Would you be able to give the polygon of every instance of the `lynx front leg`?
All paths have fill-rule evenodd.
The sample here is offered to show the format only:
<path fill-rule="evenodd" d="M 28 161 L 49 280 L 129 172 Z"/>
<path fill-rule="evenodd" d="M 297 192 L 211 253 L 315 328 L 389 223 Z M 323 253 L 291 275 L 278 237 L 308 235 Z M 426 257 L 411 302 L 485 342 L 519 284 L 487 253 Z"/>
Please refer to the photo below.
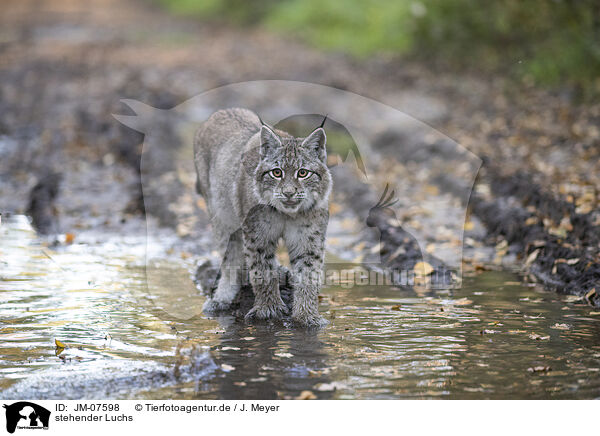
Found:
<path fill-rule="evenodd" d="M 248 267 L 249 279 L 254 293 L 255 299 L 253 308 L 246 314 L 246 319 L 261 319 L 280 318 L 289 311 L 283 302 L 280 295 L 279 284 L 279 269 L 275 257 L 276 243 L 272 241 L 259 240 L 252 228 L 244 229 L 244 246 L 247 269 Z"/>
<path fill-rule="evenodd" d="M 241 285 L 241 275 L 244 261 L 242 241 L 241 230 L 238 230 L 230 236 L 220 269 L 220 278 L 216 289 L 212 297 L 204 303 L 203 310 L 207 312 L 217 312 L 229 309 L 230 306 L 240 289 Z"/>
<path fill-rule="evenodd" d="M 312 223 L 304 225 L 302 229 L 289 234 L 286 240 L 290 254 L 290 260 L 293 268 L 292 283 L 294 290 L 292 317 L 294 321 L 303 326 L 324 326 L 327 322 L 318 312 L 318 296 L 322 282 L 322 274 L 324 259 L 324 245 L 327 222 L 327 217 L 324 213 L 320 220 L 316 220 Z"/>

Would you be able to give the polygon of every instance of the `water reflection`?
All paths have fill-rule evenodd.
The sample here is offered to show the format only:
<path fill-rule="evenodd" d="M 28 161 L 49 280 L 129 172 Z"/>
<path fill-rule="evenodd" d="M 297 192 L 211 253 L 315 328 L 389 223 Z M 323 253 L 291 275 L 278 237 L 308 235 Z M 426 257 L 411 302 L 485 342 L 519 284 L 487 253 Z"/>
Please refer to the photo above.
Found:
<path fill-rule="evenodd" d="M 295 330 L 272 324 L 248 325 L 227 316 L 209 320 L 200 311 L 203 300 L 191 283 L 186 263 L 166 256 L 154 265 L 162 280 L 156 287 L 146 287 L 144 266 L 145 234 L 124 243 L 115 240 L 59 247 L 44 247 L 23 217 L 16 217 L 0 226 L 0 398 L 153 398 L 252 399 L 296 398 L 305 390 L 320 398 L 594 398 L 600 397 L 600 313 L 594 308 L 518 283 L 512 274 L 489 272 L 466 278 L 463 289 L 421 292 L 390 287 L 325 287 L 319 308 L 331 324 L 323 330 Z M 57 355 L 53 339 L 65 341 L 69 347 Z"/>

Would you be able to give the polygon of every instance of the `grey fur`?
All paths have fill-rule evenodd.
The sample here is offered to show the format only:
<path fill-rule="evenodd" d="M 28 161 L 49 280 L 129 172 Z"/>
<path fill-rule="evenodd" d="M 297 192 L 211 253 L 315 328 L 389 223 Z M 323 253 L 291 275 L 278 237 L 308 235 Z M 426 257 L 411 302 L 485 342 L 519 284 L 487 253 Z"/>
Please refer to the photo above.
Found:
<path fill-rule="evenodd" d="M 197 190 L 205 197 L 219 248 L 224 253 L 221 277 L 214 295 L 203 307 L 208 311 L 227 310 L 240 288 L 242 270 L 247 269 L 255 297 L 254 306 L 246 317 L 259 319 L 278 318 L 288 312 L 279 294 L 279 266 L 275 258 L 277 243 L 282 238 L 288 250 L 292 269 L 292 285 L 295 290 L 291 316 L 296 323 L 308 326 L 322 325 L 325 321 L 318 313 L 318 294 L 320 290 L 324 253 L 324 245 L 328 220 L 328 201 L 332 185 L 331 175 L 326 165 L 326 134 L 321 126 L 305 138 L 295 138 L 285 132 L 272 129 L 261 122 L 258 116 L 249 110 L 236 108 L 215 112 L 198 131 L 194 143 L 194 157 L 198 179 Z M 308 176 L 303 178 L 306 169 Z"/>

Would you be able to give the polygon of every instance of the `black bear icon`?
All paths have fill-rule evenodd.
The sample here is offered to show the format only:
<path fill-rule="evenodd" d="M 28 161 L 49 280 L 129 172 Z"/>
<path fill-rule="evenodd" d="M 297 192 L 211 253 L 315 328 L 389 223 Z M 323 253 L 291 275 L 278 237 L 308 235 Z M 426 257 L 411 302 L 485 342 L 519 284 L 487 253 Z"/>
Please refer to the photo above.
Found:
<path fill-rule="evenodd" d="M 34 403 L 28 402 L 19 402 L 7 405 L 2 406 L 6 409 L 6 426 L 8 433 L 14 433 L 15 430 L 20 421 L 23 420 L 20 424 L 24 427 L 33 427 L 48 428 L 50 415 L 50 411 Z"/>

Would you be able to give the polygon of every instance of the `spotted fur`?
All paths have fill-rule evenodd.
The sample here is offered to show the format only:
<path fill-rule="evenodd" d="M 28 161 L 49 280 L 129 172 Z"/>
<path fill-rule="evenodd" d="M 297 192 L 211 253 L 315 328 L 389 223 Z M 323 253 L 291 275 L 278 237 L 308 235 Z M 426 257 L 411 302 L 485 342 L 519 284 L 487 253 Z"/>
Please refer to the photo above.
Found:
<path fill-rule="evenodd" d="M 332 185 L 331 175 L 326 165 L 326 134 L 321 126 L 304 138 L 297 138 L 262 124 L 257 115 L 247 109 L 229 109 L 215 112 L 198 131 L 194 143 L 198 190 L 206 199 L 214 231 L 223 254 L 222 273 L 215 295 L 205 304 L 205 311 L 215 311 L 227 309 L 235 297 L 246 270 L 255 295 L 255 304 L 246 317 L 260 319 L 279 318 L 288 312 L 279 294 L 279 265 L 274 257 L 279 239 L 283 239 L 288 250 L 292 269 L 291 278 L 294 294 L 292 318 L 301 325 L 320 325 L 325 322 L 318 312 L 318 295 L 321 285 L 325 239 L 328 220 L 328 201 Z"/>

